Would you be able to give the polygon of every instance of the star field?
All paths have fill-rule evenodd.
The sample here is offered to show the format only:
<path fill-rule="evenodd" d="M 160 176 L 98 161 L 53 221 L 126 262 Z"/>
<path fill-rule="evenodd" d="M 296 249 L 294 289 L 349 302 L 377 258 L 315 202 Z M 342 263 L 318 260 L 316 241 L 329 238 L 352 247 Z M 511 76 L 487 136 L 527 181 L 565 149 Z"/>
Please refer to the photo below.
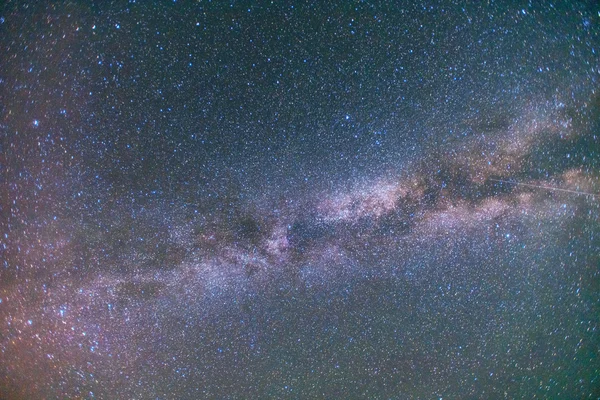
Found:
<path fill-rule="evenodd" d="M 0 14 L 0 398 L 167 399 L 321 398 L 326 399 L 600 398 L 600 92 L 600 7 L 594 2 L 487 2 L 463 6 L 454 2 L 357 2 L 324 3 L 166 2 L 158 4 L 130 3 L 6 2 Z"/>

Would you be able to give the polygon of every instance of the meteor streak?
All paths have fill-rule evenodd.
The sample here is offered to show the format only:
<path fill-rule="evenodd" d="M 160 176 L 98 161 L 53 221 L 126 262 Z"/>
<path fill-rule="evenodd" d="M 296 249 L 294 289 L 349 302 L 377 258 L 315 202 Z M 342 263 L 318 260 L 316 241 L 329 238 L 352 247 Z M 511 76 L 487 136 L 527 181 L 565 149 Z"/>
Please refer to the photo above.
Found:
<path fill-rule="evenodd" d="M 517 185 L 530 187 L 549 190 L 560 191 L 570 193 L 581 195 L 585 195 L 594 197 L 598 196 L 598 194 L 580 191 L 565 189 L 547 186 L 537 185 L 510 181 L 495 179 L 490 179 L 488 179 L 492 181 L 505 183 Z"/>

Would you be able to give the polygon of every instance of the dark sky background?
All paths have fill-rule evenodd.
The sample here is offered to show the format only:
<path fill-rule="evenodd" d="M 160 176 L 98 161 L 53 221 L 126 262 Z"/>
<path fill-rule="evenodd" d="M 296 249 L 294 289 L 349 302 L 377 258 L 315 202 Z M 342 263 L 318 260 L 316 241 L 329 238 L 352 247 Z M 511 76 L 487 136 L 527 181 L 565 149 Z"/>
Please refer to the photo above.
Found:
<path fill-rule="evenodd" d="M 371 399 L 600 398 L 600 57 L 600 6 L 594 1 L 385 2 L 381 1 L 307 2 L 45 2 L 7 1 L 0 10 L 0 399 L 367 398 Z"/>

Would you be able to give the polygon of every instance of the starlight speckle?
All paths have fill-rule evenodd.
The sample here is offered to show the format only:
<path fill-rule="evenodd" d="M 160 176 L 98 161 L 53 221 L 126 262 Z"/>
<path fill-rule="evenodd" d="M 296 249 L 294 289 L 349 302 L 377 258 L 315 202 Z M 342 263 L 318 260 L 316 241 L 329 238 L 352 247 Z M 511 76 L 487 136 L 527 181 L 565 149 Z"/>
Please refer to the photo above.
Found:
<path fill-rule="evenodd" d="M 598 284 L 600 163 L 600 99 L 597 51 L 600 41 L 597 2 L 563 0 L 549 6 L 501 1 L 461 6 L 447 0 L 437 5 L 383 2 L 245 5 L 234 2 L 155 2 L 85 5 L 73 1 L 26 5 L 9 2 L 1 11 L 0 59 L 2 110 L 0 233 L 0 399 L 87 398 L 109 399 L 472 398 L 594 398 L 599 388 L 600 321 Z"/>

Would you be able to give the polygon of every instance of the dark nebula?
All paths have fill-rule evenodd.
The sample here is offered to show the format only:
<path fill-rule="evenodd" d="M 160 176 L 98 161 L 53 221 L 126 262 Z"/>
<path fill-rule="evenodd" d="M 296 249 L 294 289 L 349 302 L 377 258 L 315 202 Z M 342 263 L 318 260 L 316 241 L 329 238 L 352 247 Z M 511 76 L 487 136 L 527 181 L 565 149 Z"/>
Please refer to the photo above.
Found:
<path fill-rule="evenodd" d="M 595 1 L 564 1 L 549 3 L 494 1 L 460 5 L 456 2 L 163 2 L 5 2 L 0 11 L 0 399 L 365 399 L 600 398 L 600 7 Z"/>

